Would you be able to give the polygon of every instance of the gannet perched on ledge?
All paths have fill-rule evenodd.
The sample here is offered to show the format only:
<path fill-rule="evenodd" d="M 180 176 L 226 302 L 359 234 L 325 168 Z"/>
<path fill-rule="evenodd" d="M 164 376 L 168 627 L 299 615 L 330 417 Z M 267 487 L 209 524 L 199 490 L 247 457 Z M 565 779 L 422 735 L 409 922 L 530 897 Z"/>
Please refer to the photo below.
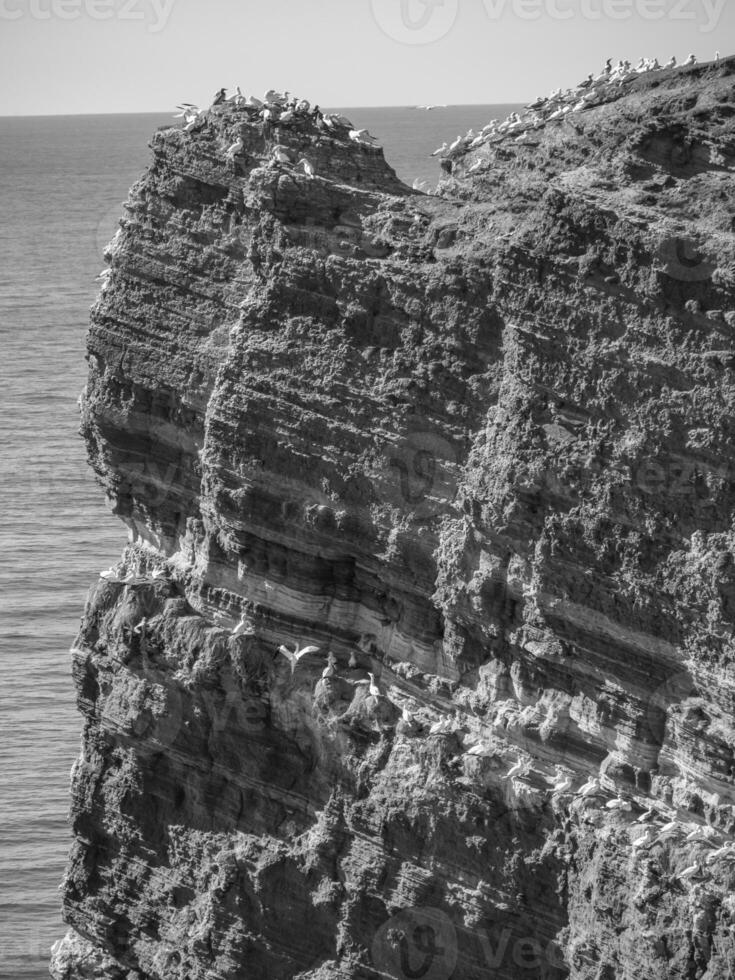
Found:
<path fill-rule="evenodd" d="M 311 179 L 315 176 L 315 169 L 312 163 L 307 158 L 301 158 L 296 165 L 296 169 L 302 172 Z"/>
<path fill-rule="evenodd" d="M 235 143 L 230 146 L 226 152 L 226 158 L 230 160 L 234 160 L 235 156 L 242 152 L 244 148 L 244 144 L 242 138 L 239 138 Z"/>

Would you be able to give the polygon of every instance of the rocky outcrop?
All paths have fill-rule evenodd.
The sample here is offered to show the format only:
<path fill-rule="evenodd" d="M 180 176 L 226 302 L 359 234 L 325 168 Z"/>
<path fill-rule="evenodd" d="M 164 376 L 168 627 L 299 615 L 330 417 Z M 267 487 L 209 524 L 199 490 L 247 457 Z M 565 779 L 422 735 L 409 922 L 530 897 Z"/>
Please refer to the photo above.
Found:
<path fill-rule="evenodd" d="M 69 934 L 53 951 L 56 980 L 417 978 L 725 979 L 735 968 L 735 732 L 735 438 L 735 60 L 612 85 L 598 106 L 457 152 L 436 195 L 415 194 L 399 182 L 378 149 L 305 115 L 281 125 L 228 102 L 152 139 L 153 162 L 133 189 L 109 257 L 112 272 L 93 311 L 82 427 L 93 465 L 112 507 L 131 531 L 119 570 L 93 586 L 72 656 L 85 737 L 72 782 L 74 843 L 63 893 Z M 318 646 L 292 667 L 279 646 Z M 307 155 L 315 174 L 292 165 Z"/>

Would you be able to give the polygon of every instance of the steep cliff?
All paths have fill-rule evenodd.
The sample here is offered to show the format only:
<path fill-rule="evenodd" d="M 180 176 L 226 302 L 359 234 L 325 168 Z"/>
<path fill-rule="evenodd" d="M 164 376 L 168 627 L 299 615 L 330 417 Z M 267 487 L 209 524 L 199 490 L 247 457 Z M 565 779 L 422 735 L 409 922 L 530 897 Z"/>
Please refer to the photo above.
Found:
<path fill-rule="evenodd" d="M 437 195 L 416 194 L 399 182 L 378 148 L 308 114 L 281 124 L 232 102 L 212 107 L 187 126 L 155 133 L 151 166 L 132 190 L 108 257 L 112 271 L 93 311 L 82 425 L 91 463 L 131 538 L 118 570 L 93 586 L 72 656 L 85 736 L 72 781 L 74 842 L 63 894 L 69 933 L 53 951 L 56 980 L 287 980 L 530 978 L 715 980 L 735 973 L 735 551 L 735 59 L 608 85 L 591 108 L 542 120 L 514 135 L 465 142 L 449 156 Z M 279 646 L 318 646 L 293 666 Z"/>

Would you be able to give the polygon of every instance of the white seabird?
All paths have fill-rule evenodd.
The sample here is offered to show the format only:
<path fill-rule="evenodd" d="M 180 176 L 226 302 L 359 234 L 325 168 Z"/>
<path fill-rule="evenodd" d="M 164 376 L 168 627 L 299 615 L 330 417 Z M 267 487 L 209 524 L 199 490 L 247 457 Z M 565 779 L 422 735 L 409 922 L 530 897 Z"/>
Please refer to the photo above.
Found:
<path fill-rule="evenodd" d="M 668 63 L 664 66 L 664 69 L 668 69 L 673 68 L 677 66 L 677 61 L 676 56 L 672 56 L 672 57 Z"/>
<path fill-rule="evenodd" d="M 446 141 L 441 146 L 431 153 L 431 157 L 443 155 L 448 149 L 448 145 Z"/>
<path fill-rule="evenodd" d="M 349 132 L 350 139 L 359 143 L 365 143 L 372 145 L 376 142 L 376 138 L 371 135 L 367 129 L 356 130 L 352 129 Z"/>
<path fill-rule="evenodd" d="M 634 841 L 631 845 L 633 849 L 637 850 L 641 848 L 649 846 L 654 842 L 655 834 L 651 827 L 647 827 L 644 833 Z"/>
<path fill-rule="evenodd" d="M 315 174 L 315 169 L 313 164 L 305 157 L 299 160 L 296 165 L 296 169 L 301 170 L 304 174 L 310 178 L 314 178 Z"/>
<path fill-rule="evenodd" d="M 680 880 L 685 880 L 689 879 L 693 877 L 699 873 L 701 873 L 699 864 L 693 864 L 685 869 L 676 876 Z"/>
<path fill-rule="evenodd" d="M 728 843 L 706 855 L 705 860 L 706 864 L 709 865 L 715 861 L 729 854 L 733 851 L 733 842 L 728 842 Z"/>
<path fill-rule="evenodd" d="M 378 697 L 382 696 L 380 689 L 375 680 L 374 674 L 371 672 L 367 672 L 370 679 L 369 691 L 369 695 L 374 697 Z"/>
<path fill-rule="evenodd" d="M 448 718 L 443 718 L 431 724 L 429 731 L 430 735 L 447 733 L 451 727 L 451 720 Z"/>
<path fill-rule="evenodd" d="M 692 52 L 684 64 L 685 67 L 695 65 L 697 62 L 697 58 Z"/>
<path fill-rule="evenodd" d="M 489 757 L 495 754 L 494 753 L 485 742 L 479 742 L 471 748 L 464 754 L 475 757 Z"/>
<path fill-rule="evenodd" d="M 113 565 L 110 568 L 100 573 L 100 577 L 108 581 L 120 581 L 119 574 Z"/>
<path fill-rule="evenodd" d="M 291 153 L 284 147 L 280 145 L 273 146 L 272 155 L 273 162 L 284 164 L 290 164 L 293 162 Z"/>
<path fill-rule="evenodd" d="M 617 797 L 607 802 L 605 805 L 607 809 L 612 810 L 630 811 L 632 809 L 632 805 L 629 800 L 627 800 L 621 797 Z"/>
<path fill-rule="evenodd" d="M 247 614 L 243 612 L 240 620 L 232 630 L 230 635 L 234 638 L 244 635 L 252 635 L 254 631 L 253 631 L 252 627 L 247 618 Z"/>
<path fill-rule="evenodd" d="M 336 669 L 334 664 L 330 662 L 324 669 L 322 673 L 322 679 L 328 679 L 332 677 L 336 674 Z"/>
<path fill-rule="evenodd" d="M 600 793 L 601 789 L 601 785 L 598 778 L 593 777 L 578 790 L 576 795 L 578 795 L 584 798 Z"/>
<path fill-rule="evenodd" d="M 570 773 L 564 773 L 558 771 L 551 788 L 553 793 L 565 793 L 570 790 L 574 782 L 573 777 Z"/>
<path fill-rule="evenodd" d="M 650 822 L 658 816 L 658 811 L 653 807 L 648 807 L 650 808 L 637 818 L 635 822 L 639 824 L 644 824 Z"/>
<path fill-rule="evenodd" d="M 177 106 L 180 111 L 174 115 L 174 118 L 181 118 L 185 119 L 186 123 L 189 124 L 195 120 L 200 113 L 200 110 L 195 104 L 183 103 Z"/>
<path fill-rule="evenodd" d="M 350 654 L 349 663 L 349 667 L 354 669 L 358 667 L 358 663 L 355 652 L 353 650 Z"/>
<path fill-rule="evenodd" d="M 235 156 L 242 152 L 244 148 L 244 144 L 242 138 L 239 138 L 236 142 L 231 145 L 226 152 L 226 158 L 230 160 L 234 160 Z"/>
<path fill-rule="evenodd" d="M 146 617 L 143 617 L 137 625 L 133 628 L 133 633 L 137 635 L 141 635 L 144 631 L 146 627 L 147 623 Z"/>
<path fill-rule="evenodd" d="M 692 842 L 700 840 L 710 840 L 717 836 L 717 831 L 710 826 L 697 826 L 687 833 L 685 839 L 688 842 Z"/>
<path fill-rule="evenodd" d="M 284 645 L 279 646 L 278 650 L 282 655 L 286 657 L 291 665 L 291 672 L 293 676 L 297 663 L 305 656 L 319 652 L 319 647 L 313 645 L 300 648 L 297 642 L 295 642 L 293 652 Z"/>
<path fill-rule="evenodd" d="M 518 760 L 505 775 L 503 778 L 507 779 L 511 779 L 518 774 L 523 771 L 524 767 L 524 763 L 522 760 Z"/>

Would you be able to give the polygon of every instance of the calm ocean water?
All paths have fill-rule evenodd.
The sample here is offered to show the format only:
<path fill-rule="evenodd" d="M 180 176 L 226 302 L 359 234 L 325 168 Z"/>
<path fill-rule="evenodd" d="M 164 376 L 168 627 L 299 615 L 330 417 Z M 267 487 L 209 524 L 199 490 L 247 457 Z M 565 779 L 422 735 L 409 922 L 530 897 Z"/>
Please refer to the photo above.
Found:
<path fill-rule="evenodd" d="M 78 749 L 81 726 L 70 677 L 68 649 L 76 633 L 87 590 L 99 572 L 117 558 L 125 539 L 124 529 L 109 514 L 85 460 L 84 446 L 78 435 L 77 399 L 85 377 L 84 344 L 89 307 L 95 297 L 103 247 L 113 235 L 128 188 L 148 162 L 148 138 L 158 126 L 171 124 L 167 115 L 0 118 L 0 557 L 0 892 L 0 979 L 39 980 L 46 977 L 50 945 L 64 933 L 58 892 L 70 839 L 67 823 L 69 771 Z M 416 176 L 436 184 L 440 167 L 428 154 L 444 141 L 518 107 L 511 105 L 438 108 L 432 111 L 378 108 L 345 110 L 356 126 L 368 128 L 384 146 L 387 159 L 409 185 Z"/>

